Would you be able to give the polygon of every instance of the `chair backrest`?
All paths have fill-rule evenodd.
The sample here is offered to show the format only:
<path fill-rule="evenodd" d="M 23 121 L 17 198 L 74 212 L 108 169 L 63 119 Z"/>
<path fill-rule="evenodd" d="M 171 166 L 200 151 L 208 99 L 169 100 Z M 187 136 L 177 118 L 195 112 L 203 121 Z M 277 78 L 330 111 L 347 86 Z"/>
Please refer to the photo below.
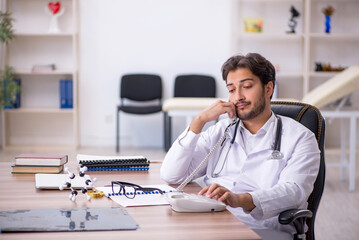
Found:
<path fill-rule="evenodd" d="M 216 97 L 216 87 L 215 80 L 213 77 L 205 75 L 178 75 L 175 80 L 174 93 L 174 97 Z"/>
<path fill-rule="evenodd" d="M 162 98 L 162 80 L 160 76 L 152 74 L 129 74 L 122 76 L 121 80 L 120 89 L 120 98 L 122 99 L 126 98 L 135 101 L 147 101 L 159 99 L 160 101 Z"/>
<path fill-rule="evenodd" d="M 314 188 L 308 200 L 308 209 L 313 212 L 312 218 L 307 218 L 307 224 L 309 228 L 307 232 L 307 239 L 314 240 L 314 226 L 316 214 L 322 194 L 324 189 L 325 179 L 325 154 L 324 149 L 325 127 L 325 121 L 320 112 L 317 108 L 311 105 L 303 103 L 295 102 L 274 101 L 270 104 L 272 109 L 276 114 L 289 117 L 296 120 L 305 126 L 312 131 L 315 135 L 318 142 L 318 145 L 321 152 L 320 157 L 320 166 L 319 170 L 318 175 L 314 184 Z"/>

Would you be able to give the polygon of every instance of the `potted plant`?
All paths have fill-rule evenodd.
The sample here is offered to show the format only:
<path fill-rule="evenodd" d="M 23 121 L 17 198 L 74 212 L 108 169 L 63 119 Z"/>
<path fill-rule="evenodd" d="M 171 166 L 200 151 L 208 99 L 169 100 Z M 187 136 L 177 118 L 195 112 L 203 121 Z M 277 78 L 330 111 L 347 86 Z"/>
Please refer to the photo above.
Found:
<path fill-rule="evenodd" d="M 9 66 L 4 66 L 5 60 L 5 48 L 6 44 L 10 43 L 14 36 L 12 22 L 13 24 L 13 19 L 10 12 L 4 12 L 0 11 L 0 37 L 1 49 L 3 53 L 2 56 L 2 65 L 0 71 L 0 110 L 5 106 L 10 106 L 17 101 L 17 97 L 20 91 L 20 87 L 19 82 L 14 80 L 14 69 Z"/>

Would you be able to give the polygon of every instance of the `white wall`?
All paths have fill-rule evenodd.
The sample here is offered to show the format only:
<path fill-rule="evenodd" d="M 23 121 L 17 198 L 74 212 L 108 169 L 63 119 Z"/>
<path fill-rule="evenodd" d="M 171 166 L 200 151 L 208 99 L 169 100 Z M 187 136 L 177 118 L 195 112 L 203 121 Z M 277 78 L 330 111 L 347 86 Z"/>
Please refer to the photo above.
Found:
<path fill-rule="evenodd" d="M 128 73 L 142 72 L 159 74 L 163 79 L 165 99 L 172 96 L 175 76 L 179 74 L 192 73 L 200 73 L 212 75 L 217 79 L 218 97 L 226 97 L 227 93 L 220 76 L 220 68 L 223 62 L 231 55 L 231 0 L 108 0 L 104 1 L 88 0 L 80 0 L 79 9 L 80 13 L 79 36 L 80 55 L 79 59 L 80 67 L 79 85 L 80 141 L 82 146 L 114 146 L 116 130 L 116 107 L 119 102 L 119 80 L 122 75 Z M 163 140 L 163 115 L 160 113 L 143 117 L 121 113 L 121 146 L 162 146 Z M 184 126 L 181 122 L 175 121 L 175 132 L 181 130 Z"/>

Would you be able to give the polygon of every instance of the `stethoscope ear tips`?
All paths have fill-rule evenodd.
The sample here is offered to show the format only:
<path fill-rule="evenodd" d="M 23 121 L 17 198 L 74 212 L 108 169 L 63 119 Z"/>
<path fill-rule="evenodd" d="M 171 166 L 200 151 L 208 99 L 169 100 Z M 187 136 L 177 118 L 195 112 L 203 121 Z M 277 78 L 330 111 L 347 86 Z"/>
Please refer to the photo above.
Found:
<path fill-rule="evenodd" d="M 284 157 L 282 153 L 280 151 L 276 150 L 274 150 L 271 155 L 272 155 L 272 159 L 282 159 Z"/>

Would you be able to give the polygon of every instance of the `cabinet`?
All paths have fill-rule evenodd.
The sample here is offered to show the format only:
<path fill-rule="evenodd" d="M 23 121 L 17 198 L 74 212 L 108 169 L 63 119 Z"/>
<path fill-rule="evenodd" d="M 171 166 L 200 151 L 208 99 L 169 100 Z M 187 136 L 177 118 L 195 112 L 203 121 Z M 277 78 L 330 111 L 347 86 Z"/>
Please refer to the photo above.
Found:
<path fill-rule="evenodd" d="M 232 48 L 234 53 L 259 52 L 277 66 L 278 94 L 279 98 L 290 98 L 301 99 L 308 92 L 336 74 L 335 72 L 314 72 L 316 62 L 329 63 L 333 66 L 347 66 L 359 64 L 359 25 L 355 24 L 359 19 L 359 1 L 355 0 L 234 0 L 232 9 Z M 245 33 L 243 20 L 248 17 L 261 17 L 263 21 L 263 31 L 259 33 Z M 332 19 L 332 29 L 330 34 L 324 33 L 325 21 L 322 9 L 330 5 L 335 9 Z M 292 5 L 301 13 L 297 19 L 296 33 L 286 33 L 290 30 L 288 23 L 291 16 L 290 9 Z M 357 93 L 354 93 L 352 102 L 357 107 L 359 103 Z"/>
<path fill-rule="evenodd" d="M 2 53 L 6 55 L 6 64 L 15 68 L 15 77 L 21 79 L 21 107 L 17 109 L 9 109 L 2 111 L 2 145 L 3 149 L 17 147 L 46 147 L 50 148 L 67 147 L 78 147 L 78 105 L 77 101 L 78 73 L 78 55 L 77 0 L 60 0 L 61 8 L 65 10 L 62 15 L 58 17 L 58 26 L 61 32 L 55 33 L 48 33 L 51 16 L 46 10 L 49 2 L 41 0 L 7 0 L 2 8 L 11 12 L 14 19 L 14 29 L 15 37 Z M 60 108 L 60 79 L 72 79 L 73 107 L 66 109 Z M 33 72 L 31 68 L 35 65 L 43 65 L 45 64 L 53 64 L 57 67 L 55 71 Z"/>

